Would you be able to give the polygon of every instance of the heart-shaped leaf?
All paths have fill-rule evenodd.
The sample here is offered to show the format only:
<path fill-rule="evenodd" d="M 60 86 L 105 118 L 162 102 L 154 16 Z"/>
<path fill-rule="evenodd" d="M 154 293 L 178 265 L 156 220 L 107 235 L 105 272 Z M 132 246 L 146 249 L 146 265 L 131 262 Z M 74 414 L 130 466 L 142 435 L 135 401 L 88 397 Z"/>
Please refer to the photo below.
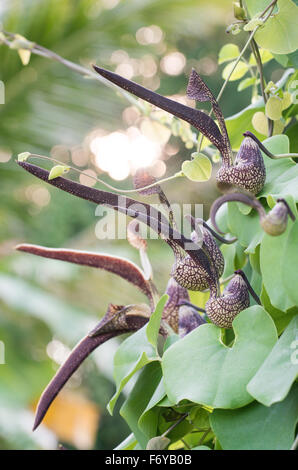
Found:
<path fill-rule="evenodd" d="M 237 45 L 230 43 L 228 44 L 226 44 L 220 49 L 218 63 L 221 64 L 227 61 L 234 60 L 232 59 L 237 59 L 240 53 L 239 48 Z"/>
<path fill-rule="evenodd" d="M 233 323 L 236 339 L 234 345 L 230 348 L 224 345 L 221 340 L 221 329 L 211 324 L 206 324 L 195 330 L 173 345 L 165 352 L 162 361 L 165 389 L 170 400 L 176 403 L 184 399 L 215 408 L 235 408 L 243 406 L 253 400 L 246 390 L 247 384 L 255 374 L 273 347 L 277 339 L 276 329 L 270 316 L 259 306 L 253 306 L 241 312 L 236 318 Z"/>
<path fill-rule="evenodd" d="M 208 157 L 203 154 L 199 153 L 194 153 L 196 154 L 192 154 L 194 158 L 191 160 L 184 161 L 182 165 L 181 169 L 185 176 L 192 181 L 201 182 L 208 181 L 210 178 L 212 170 L 212 165 Z"/>
<path fill-rule="evenodd" d="M 296 315 L 281 336 L 269 355 L 256 374 L 249 383 L 247 387 L 248 392 L 255 398 L 264 405 L 269 406 L 284 399 L 298 375 L 298 315 Z"/>
<path fill-rule="evenodd" d="M 241 61 L 235 66 L 236 62 L 237 61 L 233 61 L 227 65 L 226 66 L 223 71 L 222 74 L 223 79 L 227 79 L 234 67 L 236 68 L 235 69 L 229 79 L 229 81 L 233 81 L 237 80 L 241 78 L 246 74 L 248 70 L 248 66 L 245 62 Z"/>
<path fill-rule="evenodd" d="M 70 169 L 69 167 L 62 165 L 55 165 L 51 170 L 49 174 L 48 179 L 51 180 L 61 176 L 69 171 Z"/>
<path fill-rule="evenodd" d="M 295 437 L 295 427 L 297 422 L 298 412 L 298 384 L 295 384 L 285 400 L 268 407 L 256 402 L 254 402 L 243 408 L 236 410 L 215 410 L 210 417 L 211 426 L 215 434 L 219 440 L 223 449 L 230 450 L 283 450 L 290 449 Z"/>
<path fill-rule="evenodd" d="M 261 47 L 277 54 L 287 54 L 295 51 L 298 47 L 297 27 L 298 19 L 298 8 L 292 0 L 278 0 L 278 10 L 264 25 L 255 35 L 255 39 Z M 250 1 L 247 2 L 249 8 Z M 267 6 L 270 2 L 266 2 Z M 260 5 L 259 7 L 258 6 L 260 12 Z"/>
<path fill-rule="evenodd" d="M 31 155 L 30 152 L 23 152 L 19 154 L 18 155 L 18 161 L 23 162 L 27 161 L 27 160 L 30 156 Z"/>

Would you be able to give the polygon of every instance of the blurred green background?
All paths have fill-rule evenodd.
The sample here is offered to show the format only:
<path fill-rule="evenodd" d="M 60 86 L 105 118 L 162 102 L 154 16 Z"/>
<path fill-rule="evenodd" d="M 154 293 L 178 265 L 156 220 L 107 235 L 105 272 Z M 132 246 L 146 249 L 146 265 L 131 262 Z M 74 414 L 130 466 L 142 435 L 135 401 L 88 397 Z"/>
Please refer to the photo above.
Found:
<path fill-rule="evenodd" d="M 114 417 L 109 416 L 105 407 L 114 390 L 112 378 L 112 363 L 117 341 L 109 342 L 93 354 L 77 372 L 53 407 L 43 427 L 32 434 L 33 409 L 40 394 L 69 350 L 103 315 L 109 302 L 124 304 L 145 300 L 127 283 L 103 272 L 13 252 L 18 242 L 37 243 L 52 247 L 69 247 L 99 251 L 124 256 L 139 264 L 138 254 L 124 241 L 98 240 L 95 230 L 98 220 L 94 206 L 41 183 L 15 165 L 15 157 L 20 152 L 27 151 L 49 155 L 81 168 L 101 173 L 90 142 L 116 131 L 130 136 L 151 132 L 136 111 L 116 92 L 99 83 L 77 75 L 60 64 L 42 57 L 32 56 L 29 64 L 24 68 L 16 51 L 0 44 L 0 78 L 5 84 L 5 104 L 0 106 L 0 339 L 5 345 L 5 365 L 0 365 L 0 449 L 52 449 L 61 441 L 68 447 L 81 448 L 111 449 L 129 434 L 129 429 L 116 412 Z M 16 0 L 1 0 L 0 20 L 5 30 L 21 34 L 73 61 L 88 67 L 94 62 L 122 74 L 164 94 L 184 96 L 189 72 L 193 65 L 216 94 L 222 85 L 221 71 L 217 64 L 218 51 L 227 42 L 244 43 L 242 35 L 230 38 L 224 30 L 233 19 L 232 0 Z M 190 153 L 178 138 L 161 136 L 155 147 L 157 157 L 152 164 L 158 177 L 174 174 Z M 211 202 L 217 195 L 213 179 L 199 186 L 180 179 L 164 187 L 172 202 L 190 203 Z M 163 293 L 173 260 L 171 251 L 161 241 L 150 241 L 149 255 L 154 268 L 155 282 Z M 221 103 L 226 117 L 233 114 L 249 103 L 250 91 L 242 91 L 234 100 L 237 83 L 233 82 L 228 86 Z M 110 176 L 103 172 L 102 177 L 118 187 L 130 188 L 133 182 L 127 172 L 134 164 L 128 161 L 115 180 L 110 177 L 117 166 L 110 160 Z M 115 147 L 118 160 L 123 149 Z M 183 192 L 183 201 L 178 199 Z"/>

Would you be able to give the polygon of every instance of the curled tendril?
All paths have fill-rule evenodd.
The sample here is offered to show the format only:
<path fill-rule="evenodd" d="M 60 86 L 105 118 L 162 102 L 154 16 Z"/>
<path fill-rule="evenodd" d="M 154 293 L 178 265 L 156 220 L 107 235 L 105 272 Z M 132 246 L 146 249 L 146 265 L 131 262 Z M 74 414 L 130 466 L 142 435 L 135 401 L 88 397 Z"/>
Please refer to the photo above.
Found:
<path fill-rule="evenodd" d="M 266 212 L 260 201 L 251 195 L 240 193 L 230 193 L 219 198 L 212 204 L 210 212 L 210 217 L 212 224 L 216 230 L 222 233 L 218 227 L 216 221 L 216 215 L 219 209 L 224 203 L 236 201 L 248 205 L 257 211 L 259 215 L 261 225 L 265 232 L 273 236 L 278 236 L 285 232 L 287 225 L 288 215 L 294 222 L 296 218 L 285 199 L 281 198 L 278 199 L 276 205 L 270 210 L 268 214 Z"/>

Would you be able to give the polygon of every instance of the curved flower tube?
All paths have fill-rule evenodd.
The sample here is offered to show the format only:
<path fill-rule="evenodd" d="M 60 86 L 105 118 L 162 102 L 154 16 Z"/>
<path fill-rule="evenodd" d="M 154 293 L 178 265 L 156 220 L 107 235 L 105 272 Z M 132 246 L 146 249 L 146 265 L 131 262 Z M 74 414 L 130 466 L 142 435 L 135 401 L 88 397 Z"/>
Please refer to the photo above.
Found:
<path fill-rule="evenodd" d="M 153 305 L 153 298 L 152 287 L 139 267 L 130 261 L 123 258 L 105 254 L 67 249 L 57 249 L 28 244 L 20 244 L 16 246 L 16 250 L 32 254 L 46 258 L 59 260 L 90 267 L 99 268 L 117 275 L 131 283 L 143 292 L 148 298 L 151 304 Z"/>
<path fill-rule="evenodd" d="M 253 139 L 249 136 L 245 137 L 233 164 L 232 152 L 223 114 L 219 105 L 213 94 L 195 70 L 193 68 L 190 76 L 187 91 L 187 96 L 200 102 L 204 102 L 209 101 L 218 120 L 220 131 L 213 119 L 201 111 L 184 105 L 162 96 L 157 93 L 147 89 L 136 83 L 122 77 L 117 74 L 94 65 L 95 71 L 108 80 L 123 89 L 189 123 L 197 129 L 215 145 L 221 154 L 223 163 L 217 175 L 218 187 L 223 193 L 235 188 L 243 189 L 256 195 L 262 188 L 266 179 L 265 165 L 259 147 Z"/>
<path fill-rule="evenodd" d="M 114 273 L 130 282 L 147 294 L 150 302 L 150 307 L 143 304 L 139 305 L 119 306 L 110 304 L 106 313 L 102 319 L 88 335 L 84 337 L 72 351 L 67 359 L 57 372 L 43 393 L 38 403 L 33 430 L 38 427 L 51 404 L 59 392 L 84 360 L 89 356 L 92 351 L 108 340 L 119 335 L 136 331 L 147 323 L 154 308 L 152 301 L 152 294 L 148 287 L 147 280 L 143 277 L 140 269 L 130 261 L 106 255 L 69 250 L 50 249 L 34 245 L 25 244 L 16 246 L 17 250 L 53 259 L 57 259 L 78 264 L 101 268 Z M 174 331 L 178 333 L 180 309 L 180 302 L 189 300 L 187 291 L 178 285 L 174 280 L 170 279 L 166 292 L 170 296 L 163 310 L 162 318 Z M 162 327 L 159 333 L 166 334 Z"/>
<path fill-rule="evenodd" d="M 221 134 L 215 122 L 211 118 L 201 111 L 182 104 L 151 91 L 140 85 L 134 82 L 124 78 L 117 74 L 94 65 L 93 66 L 94 70 L 100 75 L 121 88 L 150 103 L 162 109 L 187 122 L 197 129 L 211 141 L 218 149 L 221 153 L 225 151 L 225 144 Z"/>
<path fill-rule="evenodd" d="M 200 264 L 210 282 L 216 282 L 216 278 L 214 270 L 205 251 L 174 228 L 172 228 L 164 215 L 153 207 L 145 203 L 141 202 L 142 210 L 140 212 L 140 202 L 127 197 L 121 196 L 108 192 L 85 186 L 62 177 L 58 177 L 54 179 L 48 180 L 49 172 L 46 170 L 26 162 L 18 162 L 18 164 L 27 171 L 49 184 L 65 191 L 80 198 L 99 204 L 106 206 L 132 217 L 147 225 L 155 231 L 173 248 L 173 240 L 175 245 L 180 247 L 193 258 L 196 263 Z"/>

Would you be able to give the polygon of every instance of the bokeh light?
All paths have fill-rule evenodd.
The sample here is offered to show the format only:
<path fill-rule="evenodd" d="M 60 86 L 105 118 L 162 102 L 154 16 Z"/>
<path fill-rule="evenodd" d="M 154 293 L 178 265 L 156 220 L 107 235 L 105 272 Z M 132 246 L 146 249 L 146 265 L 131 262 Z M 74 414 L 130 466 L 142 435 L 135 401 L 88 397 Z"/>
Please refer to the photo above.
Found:
<path fill-rule="evenodd" d="M 148 27 L 142 27 L 137 30 L 136 34 L 136 38 L 139 44 L 143 45 L 156 44 L 160 43 L 163 38 L 163 33 L 161 29 L 161 28 L 156 25 L 152 25 Z"/>
<path fill-rule="evenodd" d="M 175 76 L 181 74 L 186 64 L 186 59 L 184 55 L 180 52 L 176 51 L 178 52 L 172 52 L 168 54 L 163 57 L 160 64 L 162 71 L 169 75 L 171 75 Z"/>
<path fill-rule="evenodd" d="M 119 180 L 123 180 L 133 173 L 139 168 L 150 166 L 161 156 L 161 145 L 156 142 L 150 140 L 135 127 L 130 127 L 126 133 L 120 131 L 114 132 L 105 136 L 95 136 L 90 143 L 90 148 L 95 157 L 95 162 L 98 167 L 109 174 L 112 179 Z"/>

